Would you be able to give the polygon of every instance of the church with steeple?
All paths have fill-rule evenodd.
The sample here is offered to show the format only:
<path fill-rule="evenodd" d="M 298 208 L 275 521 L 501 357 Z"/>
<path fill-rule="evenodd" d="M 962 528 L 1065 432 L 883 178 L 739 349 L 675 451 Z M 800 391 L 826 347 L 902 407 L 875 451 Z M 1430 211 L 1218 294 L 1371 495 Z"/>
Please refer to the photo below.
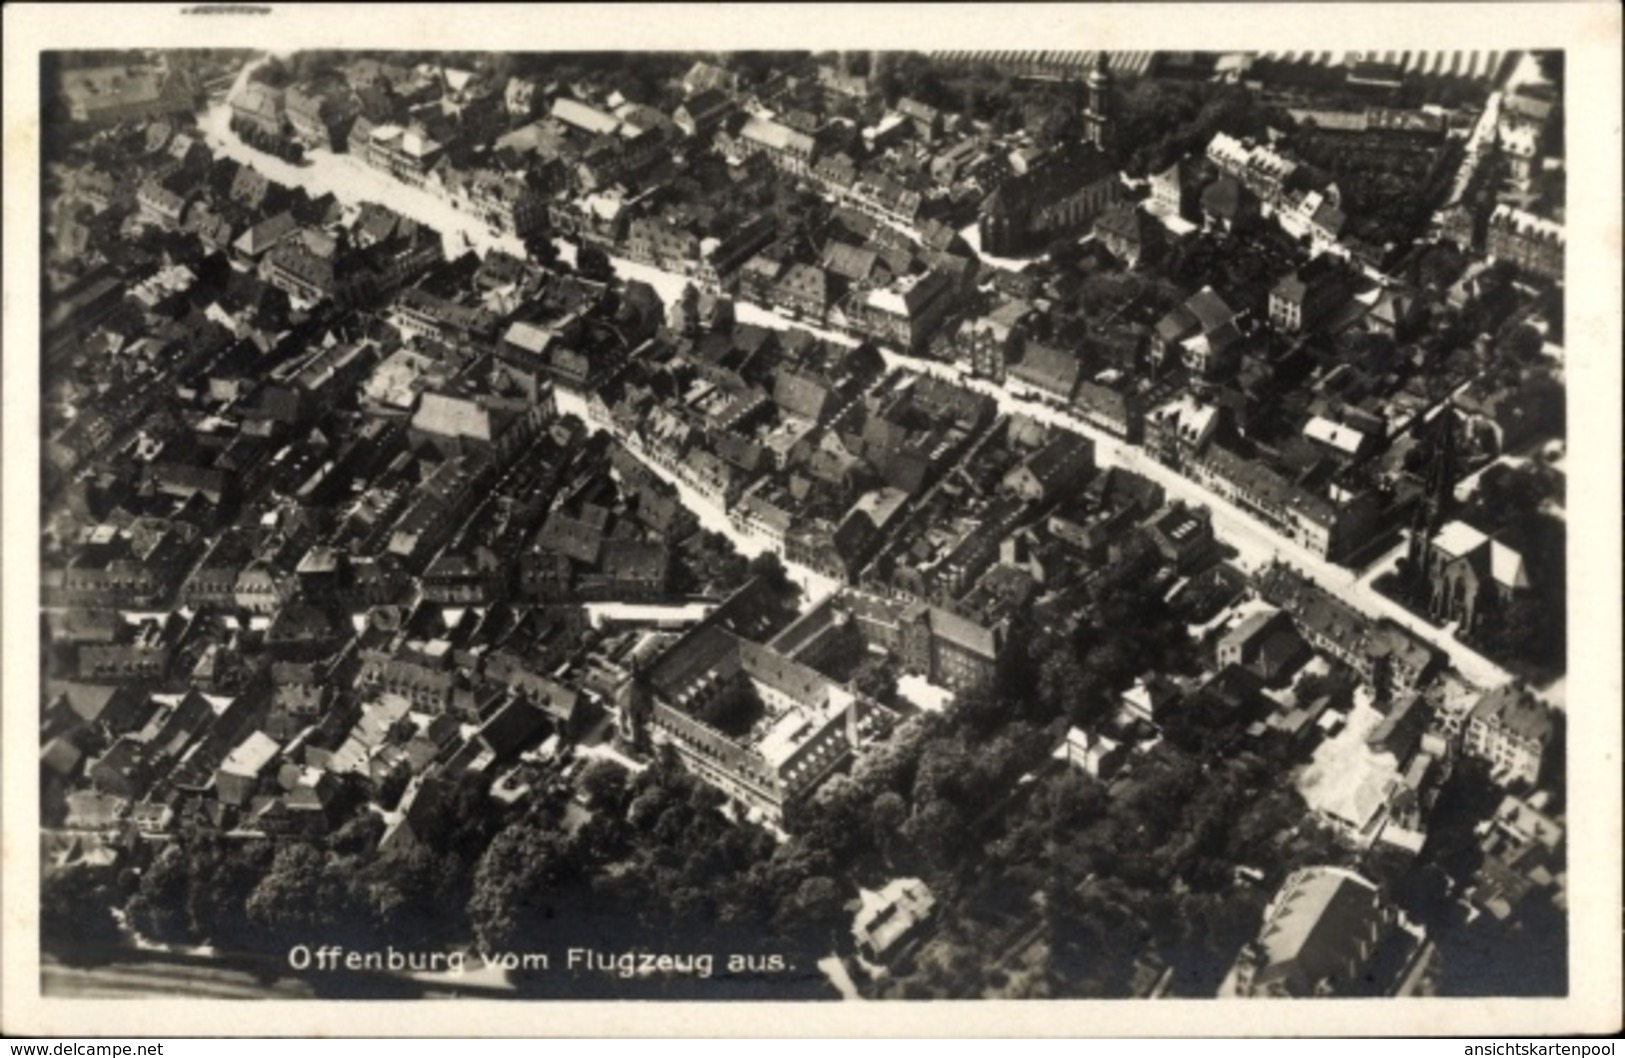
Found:
<path fill-rule="evenodd" d="M 1410 590 L 1435 622 L 1456 624 L 1461 632 L 1469 636 L 1482 633 L 1496 621 L 1498 613 L 1532 586 L 1522 556 L 1516 549 L 1462 521 L 1450 517 L 1456 474 L 1455 415 L 1447 408 L 1435 417 L 1432 455 L 1423 494 L 1413 520 L 1409 542 Z"/>
<path fill-rule="evenodd" d="M 1051 239 L 1084 229 L 1121 199 L 1123 188 L 1109 151 L 1113 136 L 1110 75 L 1099 59 L 1087 76 L 1081 140 L 1055 147 L 1037 158 L 1027 170 L 1007 180 L 983 201 L 979 211 L 978 232 L 980 249 L 987 254 L 1010 255 L 1037 252 Z"/>
<path fill-rule="evenodd" d="M 1084 141 L 1104 153 L 1110 154 L 1112 145 L 1113 123 L 1113 109 L 1111 97 L 1111 77 L 1103 58 L 1099 58 L 1087 76 L 1087 107 L 1082 117 L 1084 128 Z"/>
<path fill-rule="evenodd" d="M 1424 491 L 1413 517 L 1409 543 L 1410 568 L 1418 579 L 1425 576 L 1430 541 L 1438 534 L 1453 496 L 1456 461 L 1454 415 L 1448 406 L 1439 411 L 1431 425 L 1431 456 L 1424 484 Z"/>

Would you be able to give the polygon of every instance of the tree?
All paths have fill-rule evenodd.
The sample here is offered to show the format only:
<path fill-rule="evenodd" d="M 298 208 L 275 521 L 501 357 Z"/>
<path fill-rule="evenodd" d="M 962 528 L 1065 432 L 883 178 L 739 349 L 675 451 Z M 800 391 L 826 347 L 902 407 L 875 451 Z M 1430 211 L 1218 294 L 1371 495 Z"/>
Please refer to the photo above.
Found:
<path fill-rule="evenodd" d="M 556 911 L 552 903 L 566 881 L 574 876 L 574 864 L 554 834 L 540 830 L 529 821 L 521 820 L 503 829 L 494 838 L 476 868 L 468 910 L 478 944 L 483 951 L 534 950 L 543 946 Z"/>
<path fill-rule="evenodd" d="M 963 814 L 951 803 L 941 799 L 934 799 L 918 805 L 903 827 L 904 836 L 930 869 L 939 874 L 947 872 L 966 851 Z"/>
<path fill-rule="evenodd" d="M 1487 468 L 1479 475 L 1475 489 L 1462 513 L 1465 520 L 1491 531 L 1520 526 L 1539 513 L 1542 506 L 1556 492 L 1554 476 L 1549 469 L 1533 464 L 1517 467 L 1497 464 Z"/>
<path fill-rule="evenodd" d="M 119 944 L 122 938 L 111 908 L 115 893 L 111 871 L 79 865 L 48 872 L 42 882 L 39 924 L 41 949 L 68 963 L 93 961 L 100 950 Z"/>
<path fill-rule="evenodd" d="M 614 268 L 607 253 L 597 246 L 590 243 L 582 243 L 578 248 L 575 268 L 577 273 L 585 278 L 599 282 L 610 282 L 614 277 Z"/>
<path fill-rule="evenodd" d="M 526 237 L 524 244 L 527 260 L 545 266 L 550 266 L 559 259 L 559 250 L 551 234 L 547 232 L 538 232 Z"/>
<path fill-rule="evenodd" d="M 908 817 L 908 805 L 898 793 L 888 790 L 874 800 L 871 809 L 870 825 L 875 846 L 889 859 L 895 852 L 901 836 L 901 829 Z"/>
<path fill-rule="evenodd" d="M 776 594 L 783 595 L 794 588 L 784 564 L 777 553 L 767 549 L 749 560 L 748 568 L 751 575 L 761 578 Z"/>
<path fill-rule="evenodd" d="M 1566 623 L 1562 606 L 1532 592 L 1513 599 L 1491 617 L 1483 634 L 1486 647 L 1497 657 L 1520 660 L 1547 672 L 1560 671 L 1564 664 L 1566 649 Z"/>
<path fill-rule="evenodd" d="M 706 724 L 730 735 L 743 735 L 764 713 L 765 707 L 752 687 L 739 687 L 714 695 L 694 707 L 694 716 Z"/>
<path fill-rule="evenodd" d="M 624 768 L 609 760 L 598 759 L 589 764 L 580 777 L 579 782 L 581 788 L 587 795 L 594 808 L 613 815 L 618 815 L 625 810 L 627 791 L 626 773 Z"/>
<path fill-rule="evenodd" d="M 1087 727 L 1100 719 L 1106 703 L 1094 676 L 1082 666 L 1070 644 L 1060 644 L 1043 659 L 1038 668 L 1038 697 L 1045 707 L 1047 714 L 1065 716 L 1073 725 Z"/>
<path fill-rule="evenodd" d="M 1074 235 L 1065 235 L 1052 240 L 1047 249 L 1048 258 L 1055 267 L 1064 270 L 1072 270 L 1083 258 L 1082 245 Z"/>
<path fill-rule="evenodd" d="M 917 809 L 940 799 L 962 806 L 969 802 L 970 782 L 973 771 L 973 763 L 964 746 L 958 739 L 942 738 L 928 742 L 921 755 L 914 784 L 913 802 Z"/>
<path fill-rule="evenodd" d="M 377 936 L 390 938 L 397 946 L 430 949 L 466 937 L 466 896 L 462 891 L 466 865 L 456 856 L 441 857 L 422 845 L 407 850 L 395 851 L 367 860 L 357 872 L 355 887 L 358 912 L 368 920 Z"/>
<path fill-rule="evenodd" d="M 411 767 L 403 760 L 385 777 L 378 787 L 376 798 L 379 805 L 387 810 L 393 811 L 398 805 L 402 796 L 412 777 Z"/>
<path fill-rule="evenodd" d="M 941 728 L 941 718 L 935 714 L 922 714 L 911 718 L 895 728 L 884 742 L 871 746 L 855 765 L 852 775 L 853 782 L 870 796 L 876 796 L 888 790 L 901 794 L 913 789 L 920 754 L 925 744 Z"/>
<path fill-rule="evenodd" d="M 176 843 L 165 848 L 142 873 L 139 884 L 126 905 L 126 914 L 131 926 L 143 936 L 159 942 L 185 942 L 193 939 L 185 907 L 189 872 L 184 849 Z"/>
<path fill-rule="evenodd" d="M 878 657 L 868 657 L 861 663 L 852 678 L 852 684 L 858 692 L 882 703 L 890 703 L 895 700 L 897 692 L 897 671 L 895 663 L 888 658 Z"/>
<path fill-rule="evenodd" d="M 1028 113 L 1027 126 L 1032 132 L 1036 143 L 1041 147 L 1052 148 L 1077 138 L 1082 129 L 1080 115 L 1076 105 L 1071 99 L 1063 99 Z"/>
<path fill-rule="evenodd" d="M 253 83 L 263 84 L 273 88 L 284 88 L 293 80 L 292 75 L 287 66 L 280 58 L 271 57 L 251 72 L 248 79 Z"/>
<path fill-rule="evenodd" d="M 1306 706 L 1324 697 L 1330 697 L 1333 709 L 1346 710 L 1352 706 L 1355 680 L 1351 672 L 1342 666 L 1338 666 L 1325 673 L 1308 673 L 1299 679 L 1294 688 L 1296 700 Z"/>
<path fill-rule="evenodd" d="M 327 847 L 333 852 L 343 855 L 365 855 L 375 850 L 386 828 L 385 820 L 378 814 L 363 810 L 327 838 Z"/>
<path fill-rule="evenodd" d="M 804 879 L 796 889 L 794 895 L 781 906 L 779 914 L 779 925 L 789 933 L 806 935 L 811 943 L 829 943 L 844 924 L 844 899 L 840 886 L 826 875 L 814 875 Z"/>
<path fill-rule="evenodd" d="M 277 851 L 268 871 L 247 899 L 246 909 L 249 921 L 266 935 L 265 939 L 277 938 L 291 940 L 315 936 L 330 936 L 341 923 L 354 923 L 355 917 L 347 913 L 351 904 L 348 876 L 329 869 L 330 864 L 320 851 L 308 845 L 296 842 L 283 845 Z"/>

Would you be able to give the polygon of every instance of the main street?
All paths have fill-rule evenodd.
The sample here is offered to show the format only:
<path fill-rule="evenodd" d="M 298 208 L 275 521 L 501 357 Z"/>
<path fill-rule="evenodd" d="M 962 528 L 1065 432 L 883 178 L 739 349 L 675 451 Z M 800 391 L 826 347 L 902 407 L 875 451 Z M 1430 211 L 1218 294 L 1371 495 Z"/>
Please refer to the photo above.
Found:
<path fill-rule="evenodd" d="M 250 147 L 230 130 L 231 109 L 228 101 L 244 88 L 252 71 L 266 60 L 262 59 L 245 65 L 228 95 L 199 114 L 198 124 L 210 149 L 250 166 L 279 184 L 301 187 L 315 197 L 331 192 L 343 204 L 358 207 L 365 202 L 376 202 L 442 233 L 447 259 L 456 259 L 472 247 L 483 257 L 490 249 L 500 249 L 522 257 L 525 249 L 517 237 L 495 234 L 483 220 L 462 211 L 427 190 L 407 185 L 351 156 L 318 149 L 308 151 L 302 164 L 293 164 Z"/>
<path fill-rule="evenodd" d="M 1250 571 L 1278 558 L 1368 615 L 1391 619 L 1445 654 L 1466 679 L 1486 689 L 1507 682 L 1511 675 L 1443 630 L 1378 593 L 1360 572 L 1341 567 L 1271 530 L 1223 498 L 1149 457 L 1143 450 L 1102 432 L 1068 411 L 1021 397 L 987 380 L 967 377 L 956 365 L 926 360 L 882 347 L 887 365 L 954 381 L 993 397 L 1002 412 L 1023 414 L 1091 438 L 1098 466 L 1125 468 L 1157 482 L 1169 497 L 1209 509 L 1217 536 L 1238 552 L 1238 564 Z M 471 247 L 482 255 L 495 247 L 523 256 L 524 249 L 516 238 L 495 236 L 485 224 L 427 191 L 406 185 L 350 156 L 314 150 L 307 153 L 305 164 L 294 166 L 247 147 L 229 130 L 230 106 L 221 101 L 200 116 L 200 124 L 211 147 L 260 170 L 273 180 L 301 186 L 314 195 L 330 193 L 349 206 L 374 201 L 444 233 L 450 255 Z M 651 463 L 651 469 L 676 486 L 684 502 L 707 527 L 726 534 L 745 555 L 756 555 L 767 549 L 766 542 L 736 530 L 720 507 L 674 476 Z M 679 297 L 690 278 L 611 255 L 609 259 L 619 277 L 647 282 L 668 305 Z M 856 344 L 852 337 L 785 318 L 759 306 L 736 301 L 736 319 L 780 330 L 803 329 L 844 345 Z M 786 563 L 809 603 L 833 590 L 834 582 L 799 565 Z M 248 65 L 239 76 L 234 92 L 245 82 L 254 64 Z"/>
<path fill-rule="evenodd" d="M 769 543 L 752 533 L 741 530 L 730 518 L 722 506 L 661 465 L 638 456 L 641 463 L 651 472 L 675 488 L 684 507 L 696 516 L 703 528 L 724 535 L 743 556 L 753 558 L 773 549 Z M 805 613 L 837 589 L 838 585 L 833 579 L 781 556 L 789 578 L 802 590 L 801 609 Z M 579 417 L 594 433 L 607 430 L 588 415 L 586 403 L 573 393 L 561 390 L 555 395 L 559 411 Z M 627 439 L 611 428 L 609 433 L 624 444 Z M 628 446 L 636 457 L 636 450 Z"/>

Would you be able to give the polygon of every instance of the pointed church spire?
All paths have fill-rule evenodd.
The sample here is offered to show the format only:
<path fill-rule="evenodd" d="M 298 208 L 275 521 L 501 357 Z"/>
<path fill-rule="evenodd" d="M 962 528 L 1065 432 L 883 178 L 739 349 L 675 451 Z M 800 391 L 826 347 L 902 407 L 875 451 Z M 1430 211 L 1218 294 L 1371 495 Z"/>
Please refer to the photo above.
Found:
<path fill-rule="evenodd" d="M 1425 563 L 1432 540 L 1438 533 L 1452 498 L 1455 473 L 1455 442 L 1454 415 L 1448 403 L 1437 414 L 1432 425 L 1432 452 L 1424 486 L 1424 492 L 1413 520 L 1410 553 L 1413 572 L 1419 578 L 1425 575 Z"/>

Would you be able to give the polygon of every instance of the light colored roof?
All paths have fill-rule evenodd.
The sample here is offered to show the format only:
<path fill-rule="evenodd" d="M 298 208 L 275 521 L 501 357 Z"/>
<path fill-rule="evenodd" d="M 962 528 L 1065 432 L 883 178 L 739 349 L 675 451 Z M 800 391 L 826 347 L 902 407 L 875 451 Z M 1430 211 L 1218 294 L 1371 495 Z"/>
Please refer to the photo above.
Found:
<path fill-rule="evenodd" d="M 979 656 L 991 659 L 996 655 L 996 640 L 993 631 L 968 619 L 939 608 L 933 607 L 930 613 L 931 625 L 934 633 L 941 638 Z"/>
<path fill-rule="evenodd" d="M 1499 583 L 1511 588 L 1524 588 L 1529 586 L 1522 557 L 1518 552 L 1497 541 L 1491 544 L 1491 570 L 1493 578 Z"/>
<path fill-rule="evenodd" d="M 1273 608 L 1268 608 L 1250 614 L 1240 622 L 1223 637 L 1220 643 L 1221 647 L 1237 644 L 1243 645 L 1259 634 L 1276 619 L 1280 611 Z"/>
<path fill-rule="evenodd" d="M 273 119 L 281 116 L 283 105 L 282 91 L 261 84 L 249 83 L 238 96 L 233 99 L 231 104 L 234 109 L 251 112 L 259 116 Z"/>
<path fill-rule="evenodd" d="M 1561 242 L 1565 239 L 1565 229 L 1563 224 L 1505 204 L 1497 205 L 1491 215 L 1490 224 L 1495 227 L 1515 229 L 1521 233 L 1541 236 Z"/>
<path fill-rule="evenodd" d="M 440 149 L 441 144 L 416 130 L 411 130 L 403 133 L 401 137 L 400 148 L 403 152 L 419 157 L 429 155 Z"/>
<path fill-rule="evenodd" d="M 618 128 L 620 121 L 612 115 L 575 100 L 561 97 L 555 100 L 551 112 L 551 116 L 568 124 L 594 134 L 610 134 Z"/>
<path fill-rule="evenodd" d="M 1529 158 L 1537 154 L 1539 146 L 1539 131 L 1533 124 L 1521 123 L 1503 123 L 1499 129 L 1499 142 L 1503 150 L 1515 156 Z"/>
<path fill-rule="evenodd" d="M 887 486 L 865 493 L 854 505 L 853 511 L 865 513 L 878 528 L 884 528 L 896 514 L 909 501 L 909 494 L 901 489 Z"/>
<path fill-rule="evenodd" d="M 289 212 L 284 211 L 246 230 L 233 245 L 240 251 L 249 254 L 255 254 L 263 252 L 296 230 L 298 225 Z"/>
<path fill-rule="evenodd" d="M 520 321 L 512 324 L 504 336 L 504 341 L 522 349 L 537 353 L 545 352 L 549 342 L 556 336 L 552 330 L 532 323 Z"/>
<path fill-rule="evenodd" d="M 1217 405 L 1199 403 L 1195 398 L 1187 394 L 1174 401 L 1160 407 L 1150 413 L 1153 419 L 1166 425 L 1172 425 L 1179 435 L 1189 441 L 1196 441 L 1206 436 L 1213 426 L 1218 410 Z"/>
<path fill-rule="evenodd" d="M 1341 976 L 1340 969 L 1351 960 L 1358 962 L 1365 937 L 1378 917 L 1376 886 L 1359 875 L 1341 868 L 1313 867 L 1294 872 L 1278 893 L 1259 938 L 1267 958 L 1267 969 L 1259 974 L 1261 980 L 1271 969 L 1292 975 L 1298 988 L 1311 987 L 1324 976 Z"/>
<path fill-rule="evenodd" d="M 1316 415 L 1306 425 L 1303 432 L 1309 439 L 1326 444 L 1350 455 L 1356 453 L 1365 439 L 1365 435 L 1355 429 Z"/>
<path fill-rule="evenodd" d="M 899 878 L 890 882 L 878 892 L 860 889 L 860 909 L 854 922 L 854 932 L 858 937 L 867 939 L 872 950 L 881 956 L 888 952 L 916 926 L 931 915 L 935 906 L 934 896 L 924 882 L 916 878 Z"/>
<path fill-rule="evenodd" d="M 908 316 L 908 308 L 901 292 L 888 288 L 877 288 L 868 292 L 865 298 L 866 303 L 872 308 L 893 315 Z"/>
<path fill-rule="evenodd" d="M 235 748 L 222 765 L 221 770 L 228 774 L 246 777 L 257 776 L 281 750 L 279 744 L 263 732 L 256 731 Z"/>
<path fill-rule="evenodd" d="M 412 424 L 414 428 L 439 435 L 491 440 L 491 419 L 487 410 L 474 400 L 438 393 L 424 393 L 418 411 L 413 415 Z"/>
<path fill-rule="evenodd" d="M 1490 572 L 1496 582 L 1511 588 L 1525 588 L 1529 583 L 1522 557 L 1516 550 L 1498 541 L 1492 541 L 1483 533 L 1461 521 L 1452 521 L 1441 528 L 1434 540 L 1434 548 L 1455 559 L 1471 554 L 1488 545 Z"/>
<path fill-rule="evenodd" d="M 1453 557 L 1465 555 L 1484 545 L 1488 539 L 1483 533 L 1461 521 L 1452 521 L 1441 528 L 1434 541 L 1435 548 Z"/>
<path fill-rule="evenodd" d="M 783 152 L 787 151 L 809 155 L 814 151 L 815 141 L 812 137 L 776 122 L 756 117 L 747 120 L 740 133 L 741 137 L 773 150 Z"/>

